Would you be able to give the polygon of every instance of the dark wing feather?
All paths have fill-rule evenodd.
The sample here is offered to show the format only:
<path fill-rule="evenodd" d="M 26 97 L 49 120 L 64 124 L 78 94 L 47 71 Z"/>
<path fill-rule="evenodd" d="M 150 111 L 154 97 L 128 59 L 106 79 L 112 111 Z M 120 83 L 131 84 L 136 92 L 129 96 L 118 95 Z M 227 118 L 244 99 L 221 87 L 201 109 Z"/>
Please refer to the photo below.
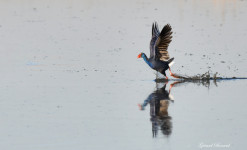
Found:
<path fill-rule="evenodd" d="M 160 59 L 158 60 L 166 61 L 170 58 L 167 50 L 169 45 L 172 40 L 172 31 L 171 31 L 172 29 L 170 25 L 168 24 L 165 26 L 164 27 L 159 35 L 159 37 L 157 39 L 155 43 L 155 59 Z"/>
<path fill-rule="evenodd" d="M 158 28 L 158 26 L 156 22 L 154 24 L 153 22 L 152 29 L 152 38 L 150 42 L 150 58 L 155 57 L 156 52 L 155 51 L 155 44 L 157 39 L 158 39 L 160 32 Z"/>

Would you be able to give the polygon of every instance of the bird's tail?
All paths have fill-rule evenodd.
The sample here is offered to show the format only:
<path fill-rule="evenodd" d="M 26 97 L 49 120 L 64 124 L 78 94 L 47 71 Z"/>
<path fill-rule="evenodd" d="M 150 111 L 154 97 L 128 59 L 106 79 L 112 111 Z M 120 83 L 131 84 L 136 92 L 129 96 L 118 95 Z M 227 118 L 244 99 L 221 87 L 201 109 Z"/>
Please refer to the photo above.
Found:
<path fill-rule="evenodd" d="M 170 100 L 174 100 L 174 96 L 170 94 L 169 93 L 169 98 Z"/>
<path fill-rule="evenodd" d="M 170 59 L 169 58 L 168 63 L 169 67 L 170 67 L 176 62 L 172 61 L 174 60 L 174 57 Z"/>

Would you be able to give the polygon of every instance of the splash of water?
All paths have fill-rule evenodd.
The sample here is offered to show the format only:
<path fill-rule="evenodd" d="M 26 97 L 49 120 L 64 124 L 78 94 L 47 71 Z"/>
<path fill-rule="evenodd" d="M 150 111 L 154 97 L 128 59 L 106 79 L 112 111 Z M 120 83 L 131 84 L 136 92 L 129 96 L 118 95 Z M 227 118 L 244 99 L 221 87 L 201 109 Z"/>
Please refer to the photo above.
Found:
<path fill-rule="evenodd" d="M 211 73 L 208 71 L 202 74 L 199 74 L 192 76 L 178 74 L 174 73 L 173 76 L 173 77 L 186 80 L 212 80 L 223 79 L 223 77 L 219 77 L 217 76 L 218 72 L 214 73 Z"/>

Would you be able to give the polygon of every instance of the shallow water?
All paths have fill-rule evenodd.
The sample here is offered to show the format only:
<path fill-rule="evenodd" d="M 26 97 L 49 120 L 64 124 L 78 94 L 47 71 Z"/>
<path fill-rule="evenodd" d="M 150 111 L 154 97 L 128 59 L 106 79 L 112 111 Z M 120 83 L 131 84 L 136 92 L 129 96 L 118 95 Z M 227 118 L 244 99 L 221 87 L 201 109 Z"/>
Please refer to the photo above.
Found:
<path fill-rule="evenodd" d="M 161 89 L 165 83 L 155 84 L 155 73 L 141 59 L 137 59 L 137 55 L 142 51 L 149 55 L 149 44 L 152 22 L 157 21 L 160 28 L 169 22 L 174 30 L 173 40 L 169 47 L 170 56 L 175 57 L 175 63 L 171 70 L 176 73 L 190 75 L 202 74 L 209 70 L 213 72 L 218 72 L 221 77 L 247 77 L 246 60 L 247 56 L 246 45 L 247 32 L 246 11 L 247 2 L 239 0 L 227 1 L 219 0 L 197 1 L 192 0 L 144 1 L 111 1 L 44 1 L 36 2 L 28 0 L 20 2 L 14 1 L 0 1 L 0 43 L 1 47 L 0 64 L 0 91 L 0 117 L 1 121 L 0 132 L 0 149 L 9 150 L 42 150 L 63 150 L 80 149 L 87 150 L 106 149 L 110 150 L 121 149 L 137 150 L 162 149 L 201 149 L 201 146 L 212 145 L 212 149 L 219 149 L 217 145 L 229 145 L 229 149 L 241 149 L 246 145 L 245 140 L 247 136 L 247 121 L 246 98 L 247 80 L 222 80 L 215 83 L 205 84 L 187 82 L 174 84 L 170 91 L 170 99 L 174 100 L 165 101 L 169 96 L 169 88 L 175 81 L 170 80 L 160 94 L 157 90 Z M 155 98 L 157 106 L 153 107 L 153 100 L 140 110 L 137 104 L 143 104 L 147 97 L 153 93 L 162 95 Z M 159 104 L 163 106 L 159 115 L 154 113 L 150 114 L 150 110 L 159 110 Z M 160 124 L 165 122 L 161 128 Z"/>

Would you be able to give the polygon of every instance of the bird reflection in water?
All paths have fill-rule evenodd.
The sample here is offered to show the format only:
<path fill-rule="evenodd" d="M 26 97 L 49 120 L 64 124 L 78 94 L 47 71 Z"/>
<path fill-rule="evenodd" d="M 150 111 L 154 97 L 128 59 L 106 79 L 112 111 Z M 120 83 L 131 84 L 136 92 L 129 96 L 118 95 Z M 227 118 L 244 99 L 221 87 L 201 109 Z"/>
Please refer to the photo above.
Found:
<path fill-rule="evenodd" d="M 169 105 L 174 102 L 174 98 L 173 97 L 170 93 L 173 86 L 179 82 L 175 82 L 171 84 L 170 85 L 169 91 L 166 90 L 167 83 L 164 84 L 163 87 L 160 88 L 158 83 L 156 83 L 156 90 L 149 95 L 144 101 L 142 104 L 138 104 L 140 110 L 144 110 L 147 105 L 149 104 L 150 106 L 150 116 L 151 116 L 150 120 L 152 124 L 152 129 L 153 137 L 156 137 L 158 133 L 159 129 L 163 134 L 163 135 L 167 136 L 171 135 L 172 131 L 172 117 L 169 115 L 168 110 Z"/>
<path fill-rule="evenodd" d="M 156 90 L 149 95 L 144 101 L 142 104 L 138 104 L 140 110 L 144 110 L 149 103 L 150 107 L 150 116 L 151 116 L 150 120 L 152 124 L 152 129 L 153 137 L 157 136 L 159 129 L 165 136 L 169 137 L 171 135 L 172 131 L 172 117 L 169 115 L 168 110 L 170 103 L 174 103 L 174 99 L 172 95 L 171 94 L 171 90 L 173 87 L 177 87 L 181 85 L 189 84 L 194 83 L 192 84 L 196 84 L 199 86 L 203 86 L 208 88 L 209 89 L 211 84 L 213 82 L 216 87 L 217 87 L 217 80 L 214 80 L 211 82 L 211 80 L 178 80 L 170 84 L 169 89 L 170 90 L 166 90 L 166 87 L 168 83 L 168 80 L 163 86 L 163 87 L 159 85 L 163 85 L 161 83 L 156 81 Z"/>

